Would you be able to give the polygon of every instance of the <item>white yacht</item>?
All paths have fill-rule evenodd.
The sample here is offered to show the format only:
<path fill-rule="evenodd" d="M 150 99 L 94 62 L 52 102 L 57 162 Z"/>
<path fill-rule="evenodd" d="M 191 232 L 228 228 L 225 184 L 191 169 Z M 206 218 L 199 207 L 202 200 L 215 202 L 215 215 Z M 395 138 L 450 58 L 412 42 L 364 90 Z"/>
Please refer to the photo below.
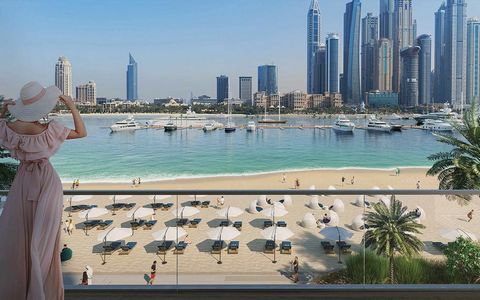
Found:
<path fill-rule="evenodd" d="M 209 122 L 204 125 L 202 129 L 203 129 L 204 132 L 211 131 L 213 131 L 217 129 L 217 125 L 215 121 L 211 121 L 213 122 Z"/>
<path fill-rule="evenodd" d="M 336 131 L 343 132 L 353 132 L 355 128 L 355 124 L 348 119 L 343 115 L 339 115 L 337 119 L 332 128 Z"/>
<path fill-rule="evenodd" d="M 444 103 L 443 108 L 444 109 L 441 109 L 437 112 L 432 112 L 427 114 L 419 115 L 414 116 L 414 118 L 417 122 L 417 125 L 421 125 L 427 120 L 444 120 L 448 119 L 455 120 L 459 119 L 459 115 L 457 113 L 453 112 L 451 108 L 449 107 L 449 103 Z"/>
<path fill-rule="evenodd" d="M 374 119 L 369 119 L 367 126 L 367 130 L 371 131 L 390 132 L 391 132 L 392 128 L 390 125 L 385 122 Z"/>
<path fill-rule="evenodd" d="M 127 119 L 117 122 L 111 126 L 110 125 L 111 132 L 128 131 L 132 131 L 137 130 L 142 128 L 139 123 L 134 120 L 133 116 L 129 116 Z"/>
<path fill-rule="evenodd" d="M 422 124 L 422 129 L 426 130 L 435 131 L 453 131 L 453 127 L 448 123 L 441 120 L 437 120 L 427 119 L 424 122 L 423 126 Z"/>
<path fill-rule="evenodd" d="M 231 104 L 230 103 L 230 98 L 228 101 L 228 108 L 227 123 L 224 128 L 225 132 L 228 133 L 234 132 L 236 131 L 236 127 L 235 123 L 231 121 L 231 113 L 230 108 Z"/>
<path fill-rule="evenodd" d="M 256 125 L 254 121 L 249 121 L 246 128 L 247 132 L 252 132 L 256 131 Z"/>

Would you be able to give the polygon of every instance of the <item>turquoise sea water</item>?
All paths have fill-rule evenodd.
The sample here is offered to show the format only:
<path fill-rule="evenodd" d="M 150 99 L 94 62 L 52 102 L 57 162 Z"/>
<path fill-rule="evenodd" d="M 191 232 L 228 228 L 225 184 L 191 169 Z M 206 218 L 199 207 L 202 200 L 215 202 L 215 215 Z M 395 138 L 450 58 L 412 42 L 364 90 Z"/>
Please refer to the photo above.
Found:
<path fill-rule="evenodd" d="M 85 116 L 84 119 L 89 133 L 88 138 L 66 142 L 51 161 L 64 181 L 79 177 L 84 182 L 130 181 L 133 177 L 140 177 L 144 180 L 206 176 L 250 174 L 288 170 L 295 170 L 329 168 L 389 168 L 401 166 L 430 166 L 427 155 L 440 150 L 447 150 L 446 146 L 437 142 L 431 133 L 420 130 L 410 129 L 397 134 L 373 133 L 357 129 L 353 135 L 337 134 L 332 130 L 306 129 L 264 129 L 250 134 L 243 129 L 227 134 L 222 130 L 204 133 L 201 129 L 178 130 L 172 133 L 166 133 L 162 130 L 151 129 L 111 134 L 107 127 L 127 116 Z M 316 119 L 308 117 L 287 117 L 289 125 L 301 124 L 316 125 L 332 124 L 333 120 Z M 250 119 L 243 116 L 235 116 L 234 121 L 238 125 L 247 123 Z M 154 120 L 158 116 L 136 116 L 137 121 Z M 62 116 L 59 120 L 70 126 L 72 122 L 70 117 Z M 358 124 L 364 124 L 364 119 L 354 120 Z M 216 119 L 225 123 L 225 117 L 217 117 Z"/>

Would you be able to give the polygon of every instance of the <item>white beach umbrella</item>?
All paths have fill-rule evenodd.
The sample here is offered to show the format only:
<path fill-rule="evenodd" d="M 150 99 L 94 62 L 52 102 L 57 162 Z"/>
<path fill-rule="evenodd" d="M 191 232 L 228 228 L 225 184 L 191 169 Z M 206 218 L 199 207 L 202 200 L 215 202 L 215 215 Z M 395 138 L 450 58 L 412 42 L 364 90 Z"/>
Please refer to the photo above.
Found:
<path fill-rule="evenodd" d="M 345 206 L 342 200 L 340 199 L 335 199 L 333 205 L 332 210 L 336 212 L 337 213 L 343 213 L 344 211 Z"/>
<path fill-rule="evenodd" d="M 207 233 L 209 238 L 213 240 L 231 240 L 235 238 L 239 235 L 240 235 L 240 231 L 234 227 L 229 227 L 221 226 L 211 230 Z"/>
<path fill-rule="evenodd" d="M 301 224 L 302 227 L 307 228 L 316 228 L 317 226 L 316 220 L 315 216 L 311 213 L 306 213 L 303 218 L 300 224 Z"/>
<path fill-rule="evenodd" d="M 316 186 L 315 185 L 311 185 L 309 188 L 309 190 L 316 190 Z"/>
<path fill-rule="evenodd" d="M 459 237 L 463 237 L 469 239 L 473 241 L 477 241 L 477 239 L 476 235 L 467 231 L 462 230 L 462 229 L 457 228 L 455 229 L 442 229 L 439 231 L 440 235 L 441 236 L 446 239 L 452 241 L 456 240 Z"/>
<path fill-rule="evenodd" d="M 101 233 L 97 236 L 97 240 L 102 242 L 113 241 L 118 241 L 130 236 L 132 232 L 130 228 L 123 228 L 115 227 L 110 230 Z"/>
<path fill-rule="evenodd" d="M 133 219 L 138 218 L 146 217 L 154 214 L 154 210 L 151 208 L 139 207 L 135 209 L 128 212 L 126 216 Z"/>
<path fill-rule="evenodd" d="M 167 227 L 163 229 L 152 233 L 154 240 L 161 241 L 170 241 L 175 240 L 178 238 L 185 236 L 187 233 L 183 228 L 179 227 Z"/>
<path fill-rule="evenodd" d="M 308 205 L 308 207 L 312 209 L 317 210 L 321 209 L 321 206 L 320 208 L 319 203 L 318 196 L 313 196 L 309 201 L 307 205 Z"/>
<path fill-rule="evenodd" d="M 94 207 L 89 209 L 78 213 L 78 217 L 82 219 L 84 219 L 88 221 L 89 218 L 93 218 L 98 217 L 104 215 L 108 213 L 108 211 L 106 208 Z"/>
<path fill-rule="evenodd" d="M 355 205 L 359 207 L 363 207 L 366 206 L 366 202 L 365 202 L 366 200 L 364 195 L 358 195 L 355 200 Z"/>
<path fill-rule="evenodd" d="M 392 186 L 388 185 L 387 184 L 387 188 L 390 190 L 394 190 L 394 188 Z"/>
<path fill-rule="evenodd" d="M 266 239 L 269 240 L 274 240 L 274 241 L 278 240 L 283 241 L 283 240 L 287 240 L 295 234 L 292 231 L 286 227 L 279 227 L 276 225 L 269 227 L 261 231 L 262 236 Z"/>
<path fill-rule="evenodd" d="M 358 215 L 352 220 L 352 224 L 351 225 L 353 230 L 358 231 L 362 231 L 365 225 L 364 218 L 364 216 L 362 215 Z"/>
<path fill-rule="evenodd" d="M 338 214 L 333 211 L 330 211 L 330 222 L 327 224 L 324 225 L 329 226 L 338 226 L 339 222 L 339 218 Z"/>
<path fill-rule="evenodd" d="M 257 204 L 259 206 L 265 206 L 270 205 L 267 202 L 267 197 L 266 195 L 262 195 L 258 197 Z"/>
<path fill-rule="evenodd" d="M 286 206 L 291 206 L 293 204 L 292 197 L 289 195 L 284 195 L 283 201 L 283 205 Z"/>
<path fill-rule="evenodd" d="M 323 228 L 320 232 L 325 238 L 325 239 L 336 240 L 343 241 L 341 240 L 346 240 L 350 239 L 353 235 L 353 232 L 350 231 L 342 227 L 334 226 L 336 227 L 327 227 Z"/>
<path fill-rule="evenodd" d="M 186 207 L 176 207 L 176 209 L 172 210 L 171 213 L 175 216 L 179 216 L 180 218 L 189 217 L 199 213 L 199 211 L 197 208 L 189 206 L 184 206 Z"/>
<path fill-rule="evenodd" d="M 251 202 L 249 206 L 248 211 L 249 213 L 254 214 L 258 213 L 257 208 L 257 200 L 255 200 Z"/>
<path fill-rule="evenodd" d="M 227 218 L 228 221 L 230 217 L 236 217 L 242 214 L 243 212 L 243 210 L 237 207 L 233 207 L 229 206 L 229 207 L 217 211 L 217 214 L 222 217 Z"/>
<path fill-rule="evenodd" d="M 336 190 L 336 187 L 331 185 L 329 185 L 327 189 L 330 190 Z"/>
<path fill-rule="evenodd" d="M 422 207 L 418 206 L 416 206 L 416 210 L 418 210 L 419 214 L 418 218 L 416 219 L 419 220 L 426 220 L 427 216 L 426 213 Z"/>
<path fill-rule="evenodd" d="M 73 202 L 79 202 L 91 199 L 94 197 L 91 195 L 76 195 L 71 197 L 70 196 L 70 201 Z"/>
<path fill-rule="evenodd" d="M 0 202 L 5 202 L 7 198 L 6 196 L 0 196 Z"/>
<path fill-rule="evenodd" d="M 288 212 L 283 206 L 277 205 L 273 205 L 269 207 L 262 210 L 262 214 L 264 215 L 272 218 L 274 223 L 275 217 L 280 217 L 285 215 L 289 213 Z"/>

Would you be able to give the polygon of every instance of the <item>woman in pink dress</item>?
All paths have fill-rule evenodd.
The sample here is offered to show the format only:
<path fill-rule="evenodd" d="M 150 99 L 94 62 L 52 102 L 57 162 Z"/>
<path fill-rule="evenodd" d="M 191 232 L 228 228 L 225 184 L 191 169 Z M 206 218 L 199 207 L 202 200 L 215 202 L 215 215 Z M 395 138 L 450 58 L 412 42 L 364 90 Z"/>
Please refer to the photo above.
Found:
<path fill-rule="evenodd" d="M 85 137 L 87 133 L 79 113 L 70 97 L 62 95 L 59 89 L 54 86 L 45 88 L 36 82 L 30 82 L 23 87 L 18 100 L 4 103 L 0 116 L 0 145 L 10 151 L 11 157 L 20 161 L 17 173 L 10 190 L 0 220 L 0 244 L 2 248 L 0 252 L 0 299 L 56 300 L 64 298 L 63 284 L 60 261 L 60 232 L 63 198 L 63 192 L 61 180 L 48 160 L 59 148 L 65 139 L 75 139 Z M 75 129 L 71 130 L 54 120 L 44 125 L 37 121 L 47 115 L 55 106 L 59 100 L 70 109 L 74 120 Z M 5 118 L 8 110 L 15 121 L 8 122 Z"/>

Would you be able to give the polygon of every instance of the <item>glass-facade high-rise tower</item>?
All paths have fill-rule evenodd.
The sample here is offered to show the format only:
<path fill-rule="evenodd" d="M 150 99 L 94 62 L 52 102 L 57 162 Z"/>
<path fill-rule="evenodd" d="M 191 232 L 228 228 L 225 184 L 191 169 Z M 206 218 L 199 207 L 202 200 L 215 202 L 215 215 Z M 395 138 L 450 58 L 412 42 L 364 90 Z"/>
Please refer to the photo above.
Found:
<path fill-rule="evenodd" d="M 467 78 L 466 103 L 470 105 L 474 99 L 478 103 L 480 100 L 480 32 L 480 18 L 470 18 L 467 23 Z"/>
<path fill-rule="evenodd" d="M 419 71 L 418 67 L 420 47 L 416 46 L 405 48 L 401 51 L 402 71 L 400 98 L 400 106 L 407 107 L 413 107 L 418 106 L 418 81 Z"/>
<path fill-rule="evenodd" d="M 360 72 L 360 28 L 361 8 L 361 4 L 360 0 L 353 0 L 346 4 L 346 11 L 344 15 L 344 59 L 343 78 L 342 82 L 343 98 L 344 103 L 349 104 L 359 104 L 361 99 Z"/>
<path fill-rule="evenodd" d="M 393 66 L 392 47 L 392 42 L 390 39 L 382 38 L 377 41 L 375 57 L 374 78 L 374 89 L 381 91 L 392 91 L 392 70 Z"/>
<path fill-rule="evenodd" d="M 416 40 L 416 44 L 420 47 L 418 62 L 419 75 L 418 78 L 418 101 L 420 105 L 427 105 L 431 103 L 431 42 L 431 36 L 427 34 L 424 34 L 419 36 Z"/>
<path fill-rule="evenodd" d="M 246 103 L 250 105 L 253 105 L 252 100 L 252 77 L 248 77 L 242 76 L 243 77 L 239 77 L 239 99 Z"/>
<path fill-rule="evenodd" d="M 400 91 L 400 82 L 402 74 L 402 66 L 400 52 L 407 47 L 413 46 L 414 42 L 413 17 L 413 8 L 412 4 L 413 0 L 395 0 L 394 6 L 394 18 L 393 41 L 393 89 L 396 93 Z"/>
<path fill-rule="evenodd" d="M 442 3 L 439 9 L 435 13 L 435 47 L 434 74 L 434 84 L 433 95 L 435 103 L 444 103 L 446 100 L 447 102 L 445 88 L 446 90 L 446 54 L 445 52 L 446 48 L 445 21 L 446 7 L 445 3 Z"/>
<path fill-rule="evenodd" d="M 129 52 L 129 63 L 127 67 L 126 78 L 126 80 L 127 100 L 133 101 L 138 99 L 138 88 L 137 81 L 138 67 L 137 63 L 131 54 Z"/>
<path fill-rule="evenodd" d="M 314 76 L 313 94 L 320 94 L 324 93 L 327 89 L 326 84 L 326 69 L 327 59 L 326 57 L 327 53 L 325 44 L 321 44 L 317 51 L 315 55 Z"/>
<path fill-rule="evenodd" d="M 394 0 L 380 0 L 380 38 L 383 38 L 393 40 L 393 36 L 394 14 Z"/>
<path fill-rule="evenodd" d="M 320 46 L 320 38 L 321 20 L 320 11 L 319 7 L 318 0 L 312 0 L 310 6 L 307 16 L 307 89 L 308 93 L 313 93 L 314 85 L 314 81 L 315 55 L 317 51 Z"/>
<path fill-rule="evenodd" d="M 63 57 L 59 57 L 58 61 L 55 66 L 55 84 L 60 90 L 63 94 L 72 97 L 73 92 L 72 89 L 72 67 L 70 61 L 66 57 L 62 56 Z"/>
<path fill-rule="evenodd" d="M 326 39 L 326 74 L 325 78 L 326 82 L 326 91 L 332 93 L 339 93 L 339 69 L 338 71 L 339 65 L 339 36 L 334 33 L 330 33 Z"/>
<path fill-rule="evenodd" d="M 258 67 L 258 92 L 264 92 L 267 96 L 269 95 L 278 94 L 277 66 L 273 65 L 263 65 Z"/>
<path fill-rule="evenodd" d="M 220 103 L 224 101 L 229 98 L 229 79 L 227 76 L 223 75 L 216 77 L 217 81 L 217 103 Z"/>
<path fill-rule="evenodd" d="M 375 53 L 375 49 L 378 38 L 378 18 L 373 16 L 370 12 L 367 16 L 362 19 L 362 36 L 361 69 L 361 73 L 362 97 L 366 93 L 374 89 L 374 69 Z"/>

